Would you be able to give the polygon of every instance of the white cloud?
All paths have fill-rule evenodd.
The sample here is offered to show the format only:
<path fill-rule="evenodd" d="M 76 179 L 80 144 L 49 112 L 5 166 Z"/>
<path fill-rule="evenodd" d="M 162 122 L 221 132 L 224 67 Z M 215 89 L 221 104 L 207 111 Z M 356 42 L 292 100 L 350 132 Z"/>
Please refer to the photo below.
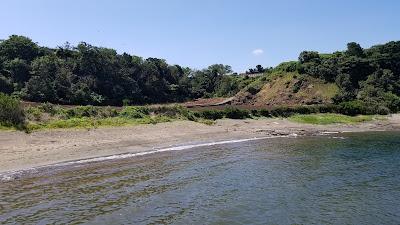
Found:
<path fill-rule="evenodd" d="M 264 53 L 263 49 L 256 49 L 252 51 L 252 54 L 256 56 L 258 56 Z"/>

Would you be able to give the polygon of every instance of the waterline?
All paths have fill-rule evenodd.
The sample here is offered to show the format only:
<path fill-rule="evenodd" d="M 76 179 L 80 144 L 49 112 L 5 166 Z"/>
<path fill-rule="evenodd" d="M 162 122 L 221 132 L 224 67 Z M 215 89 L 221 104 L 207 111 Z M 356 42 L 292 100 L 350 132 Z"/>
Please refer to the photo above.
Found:
<path fill-rule="evenodd" d="M 126 153 L 104 156 L 97 157 L 63 162 L 52 164 L 40 166 L 33 167 L 19 170 L 9 171 L 4 172 L 0 173 L 0 181 L 10 181 L 18 178 L 25 175 L 37 173 L 45 169 L 57 167 L 63 167 L 82 164 L 92 163 L 112 160 L 116 160 L 136 157 L 165 152 L 175 151 L 179 151 L 191 149 L 199 147 L 204 147 L 220 145 L 237 143 L 268 139 L 277 138 L 286 138 L 290 137 L 294 138 L 298 136 L 297 134 L 293 133 L 294 134 L 274 136 L 258 137 L 242 139 L 227 140 L 221 141 L 201 143 L 197 144 L 193 144 L 183 145 L 165 148 L 155 149 L 147 151 L 132 153 Z"/>

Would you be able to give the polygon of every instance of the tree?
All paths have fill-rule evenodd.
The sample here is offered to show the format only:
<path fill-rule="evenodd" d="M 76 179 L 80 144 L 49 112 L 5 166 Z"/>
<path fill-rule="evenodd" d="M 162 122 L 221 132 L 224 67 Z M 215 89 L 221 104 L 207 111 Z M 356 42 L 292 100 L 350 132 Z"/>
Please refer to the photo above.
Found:
<path fill-rule="evenodd" d="M 55 77 L 58 72 L 59 68 L 59 63 L 58 59 L 54 56 L 44 56 L 34 60 L 32 63 L 32 78 L 27 82 L 26 87 L 26 92 L 28 100 L 43 102 L 49 101 L 50 102 L 57 102 L 58 98 L 57 97 L 55 86 Z"/>
<path fill-rule="evenodd" d="M 14 59 L 6 62 L 4 67 L 6 71 L 8 71 L 13 82 L 17 83 L 22 87 L 24 84 L 24 82 L 28 81 L 30 77 L 30 66 L 27 62 L 26 60 L 16 58 Z"/>
<path fill-rule="evenodd" d="M 12 93 L 14 89 L 13 90 L 13 85 L 10 78 L 5 77 L 5 76 L 0 74 L 0 92 L 8 94 L 11 94 Z"/>
<path fill-rule="evenodd" d="M 256 68 L 258 73 L 263 73 L 265 71 L 263 67 L 261 65 L 257 65 Z"/>
<path fill-rule="evenodd" d="M 304 51 L 302 52 L 301 52 L 298 59 L 300 63 L 304 63 L 313 62 L 318 62 L 320 61 L 320 57 L 318 52 L 312 51 Z"/>
<path fill-rule="evenodd" d="M 350 79 L 350 76 L 351 75 L 342 73 L 343 74 L 339 74 L 336 78 L 336 83 L 340 89 L 340 92 L 335 96 L 333 100 L 337 103 L 353 100 L 356 96 L 356 90 L 353 85 Z"/>
<path fill-rule="evenodd" d="M 31 61 L 38 56 L 39 52 L 39 48 L 36 43 L 32 42 L 32 40 L 26 37 L 22 36 L 12 35 L 7 39 L 1 42 L 0 43 L 0 57 L 1 57 L 6 61 L 12 60 L 16 58 L 17 58 L 28 61 L 29 62 Z"/>
<path fill-rule="evenodd" d="M 354 42 L 351 42 L 347 44 L 347 49 L 346 54 L 350 56 L 361 57 L 365 57 L 364 51 L 359 44 Z"/>

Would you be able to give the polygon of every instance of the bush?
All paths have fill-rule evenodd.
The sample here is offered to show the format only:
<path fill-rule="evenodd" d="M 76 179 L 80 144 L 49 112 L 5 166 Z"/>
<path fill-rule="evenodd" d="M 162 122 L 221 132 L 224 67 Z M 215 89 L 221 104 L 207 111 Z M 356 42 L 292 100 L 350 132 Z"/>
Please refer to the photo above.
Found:
<path fill-rule="evenodd" d="M 299 64 L 297 61 L 292 61 L 288 62 L 284 62 L 275 67 L 273 70 L 279 72 L 296 72 L 298 69 L 300 65 Z"/>
<path fill-rule="evenodd" d="M 90 117 L 94 117 L 98 116 L 99 112 L 99 108 L 93 107 L 95 106 L 80 106 L 69 109 L 66 112 L 68 118 L 75 118 Z"/>
<path fill-rule="evenodd" d="M 102 108 L 99 113 L 98 113 L 101 118 L 105 118 L 116 117 L 119 115 L 118 111 L 116 109 L 109 106 L 105 107 L 107 108 Z"/>
<path fill-rule="evenodd" d="M 40 121 L 42 117 L 42 113 L 43 113 L 41 109 L 38 107 L 30 107 L 25 110 L 26 116 L 29 119 L 27 120 L 31 120 Z"/>
<path fill-rule="evenodd" d="M 150 109 L 147 107 L 139 107 L 127 106 L 129 107 L 124 107 L 122 111 L 120 112 L 120 116 L 128 118 L 133 119 L 143 118 L 149 115 L 150 115 Z"/>
<path fill-rule="evenodd" d="M 259 110 L 253 109 L 251 111 L 251 116 L 258 117 L 262 116 L 261 115 Z"/>
<path fill-rule="evenodd" d="M 247 86 L 246 90 L 253 95 L 257 94 L 263 87 L 265 83 L 266 82 L 264 82 L 260 79 L 258 79 Z"/>
<path fill-rule="evenodd" d="M 252 85 L 253 86 L 249 86 L 247 89 L 247 91 L 253 95 L 257 94 L 261 90 L 262 86 Z"/>
<path fill-rule="evenodd" d="M 314 105 L 310 106 L 301 106 L 285 107 L 287 106 L 277 107 L 270 110 L 264 109 L 259 110 L 259 115 L 266 117 L 289 117 L 295 114 L 309 114 L 318 113 L 322 111 L 329 112 L 330 108 L 323 105 Z"/>
<path fill-rule="evenodd" d="M 52 115 L 54 115 L 58 113 L 60 109 L 58 106 L 56 106 L 53 104 L 46 102 L 48 103 L 44 103 L 37 107 L 40 109 L 40 110 L 46 113 L 48 113 Z"/>
<path fill-rule="evenodd" d="M 200 112 L 200 115 L 199 116 L 205 119 L 213 120 L 222 119 L 224 116 L 224 112 L 219 110 L 207 110 Z"/>
<path fill-rule="evenodd" d="M 260 115 L 264 117 L 272 117 L 271 112 L 269 110 L 265 109 L 261 109 L 260 111 L 259 109 L 259 115 Z"/>
<path fill-rule="evenodd" d="M 5 126 L 13 126 L 19 128 L 23 128 L 25 125 L 25 115 L 22 107 L 19 100 L 11 97 L 4 94 L 0 93 L 0 125 Z"/>
<path fill-rule="evenodd" d="M 163 115 L 171 117 L 175 117 L 186 114 L 188 110 L 182 106 L 178 105 L 172 105 L 168 106 L 160 106 L 148 109 L 155 114 L 159 115 Z"/>
<path fill-rule="evenodd" d="M 344 102 L 339 104 L 338 109 L 338 113 L 339 113 L 352 116 L 359 115 L 371 115 L 375 114 L 386 115 L 390 113 L 391 111 L 389 108 L 383 105 L 379 105 L 379 103 L 375 102 L 364 102 L 359 100 L 355 100 L 355 101 Z"/>
<path fill-rule="evenodd" d="M 149 109 L 151 113 L 153 113 L 157 115 L 163 116 L 171 118 L 185 118 L 189 120 L 194 121 L 196 120 L 196 117 L 200 117 L 199 115 L 193 112 L 188 110 L 187 108 L 180 105 L 168 105 L 170 106 L 165 106 L 153 107 Z"/>
<path fill-rule="evenodd" d="M 319 113 L 337 113 L 339 110 L 337 105 L 329 104 L 327 105 L 319 105 L 318 108 Z"/>
<path fill-rule="evenodd" d="M 304 114 L 318 113 L 319 112 L 319 108 L 316 106 L 299 106 L 292 108 L 293 113 Z"/>
<path fill-rule="evenodd" d="M 271 115 L 274 117 L 287 117 L 291 116 L 295 114 L 291 108 L 287 107 L 277 107 L 279 108 L 275 108 L 270 111 Z"/>
<path fill-rule="evenodd" d="M 384 106 L 378 106 L 375 112 L 376 114 L 383 115 L 387 115 L 391 113 L 391 110 L 388 108 Z"/>
<path fill-rule="evenodd" d="M 370 103 L 366 103 L 361 101 L 353 101 L 351 102 L 345 102 L 339 105 L 334 105 L 330 104 L 326 105 L 320 105 L 298 106 L 293 106 L 289 107 L 285 106 L 277 107 L 270 109 L 252 110 L 251 113 L 253 116 L 274 117 L 288 117 L 292 116 L 296 114 L 304 115 L 308 114 L 327 113 L 336 113 L 353 116 L 358 115 L 371 115 L 375 114 L 386 115 L 392 111 L 388 107 Z M 226 117 L 231 118 L 227 116 L 227 114 Z"/>
<path fill-rule="evenodd" d="M 366 107 L 365 107 L 363 102 L 359 101 L 351 101 L 347 102 L 344 102 L 339 104 L 339 112 L 342 114 L 353 116 L 361 114 L 367 114 L 366 111 L 367 113 Z"/>
<path fill-rule="evenodd" d="M 248 110 L 244 110 L 236 108 L 229 108 L 231 107 L 224 109 L 225 117 L 232 119 L 241 119 L 250 118 L 250 112 Z"/>

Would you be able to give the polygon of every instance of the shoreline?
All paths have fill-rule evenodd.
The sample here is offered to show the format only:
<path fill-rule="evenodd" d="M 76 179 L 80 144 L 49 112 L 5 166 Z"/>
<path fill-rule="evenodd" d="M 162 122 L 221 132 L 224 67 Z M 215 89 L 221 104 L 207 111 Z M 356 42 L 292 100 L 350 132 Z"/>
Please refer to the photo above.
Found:
<path fill-rule="evenodd" d="M 215 146 L 227 144 L 238 143 L 269 139 L 276 138 L 282 138 L 297 137 L 294 135 L 288 135 L 284 136 L 271 136 L 251 138 L 245 139 L 227 140 L 223 141 L 202 143 L 198 144 L 180 145 L 172 147 L 151 150 L 134 153 L 125 153 L 110 155 L 88 158 L 81 159 L 61 162 L 39 166 L 23 169 L 12 170 L 3 172 L 0 172 L 0 181 L 8 181 L 18 179 L 21 174 L 24 178 L 25 175 L 34 174 L 38 172 L 45 171 L 49 169 L 56 169 L 63 168 L 69 166 L 79 165 L 83 165 L 87 163 L 94 163 L 115 160 L 119 160 L 141 156 L 144 156 L 159 153 L 177 151 L 188 150 L 194 148 L 210 146 Z"/>
<path fill-rule="evenodd" d="M 88 130 L 78 129 L 66 129 L 38 131 L 30 134 L 17 131 L 0 131 L 0 173 L 15 172 L 75 161 L 126 154 L 147 154 L 162 149 L 175 148 L 180 146 L 197 145 L 238 140 L 261 138 L 267 138 L 277 136 L 286 136 L 292 134 L 303 136 L 334 133 L 380 131 L 393 131 L 400 130 L 400 114 L 395 114 L 382 121 L 374 121 L 356 124 L 311 125 L 291 122 L 286 119 L 260 119 L 236 120 L 228 119 L 218 120 L 215 125 L 208 125 L 187 121 L 177 121 L 166 123 L 106 128 L 100 128 Z"/>

